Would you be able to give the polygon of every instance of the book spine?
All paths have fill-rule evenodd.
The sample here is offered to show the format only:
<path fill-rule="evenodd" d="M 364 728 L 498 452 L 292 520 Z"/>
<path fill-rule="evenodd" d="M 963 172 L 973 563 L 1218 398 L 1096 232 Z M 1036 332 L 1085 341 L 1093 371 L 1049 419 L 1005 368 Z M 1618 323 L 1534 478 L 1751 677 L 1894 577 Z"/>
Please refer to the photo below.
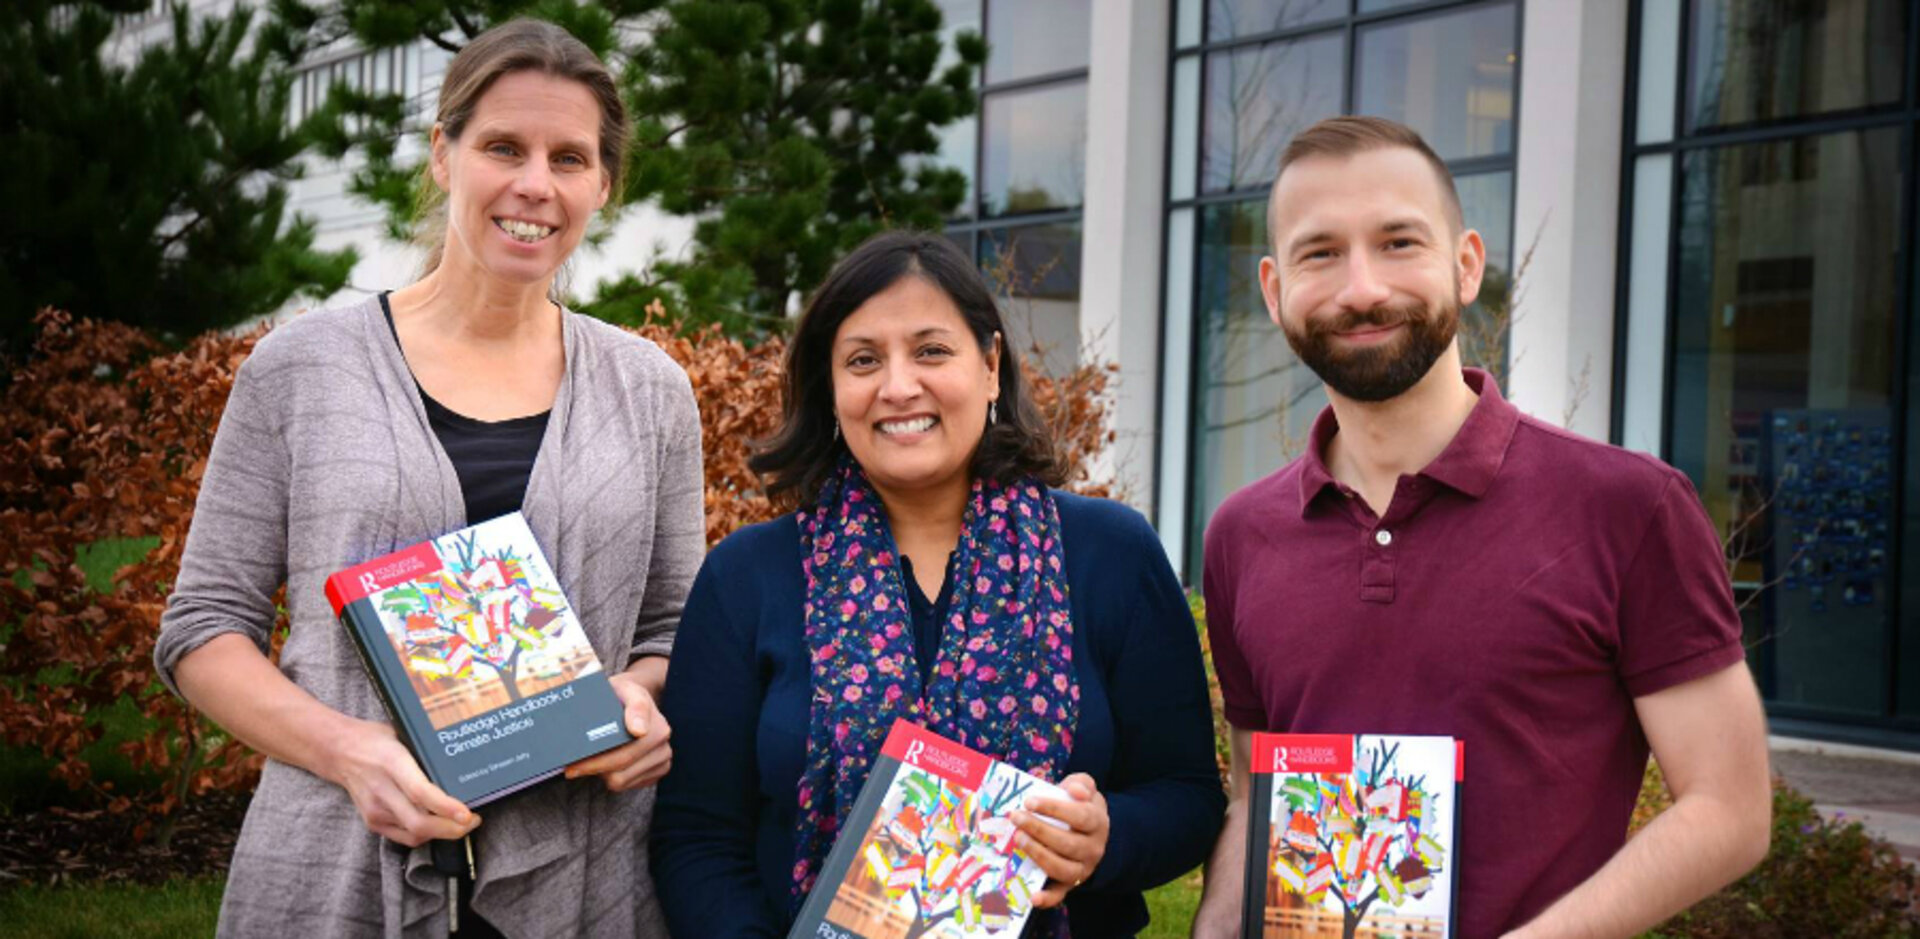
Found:
<path fill-rule="evenodd" d="M 1271 824 L 1271 807 L 1274 776 L 1267 773 L 1252 773 L 1250 777 L 1246 853 L 1244 860 L 1243 911 L 1242 939 L 1259 939 L 1263 935 L 1266 910 L 1267 866 Z"/>
<path fill-rule="evenodd" d="M 1456 765 L 1456 778 L 1453 784 L 1452 799 L 1452 816 L 1450 848 L 1452 855 L 1448 862 L 1452 865 L 1449 878 L 1449 895 L 1448 912 L 1442 939 L 1457 939 L 1457 926 L 1460 920 L 1461 842 L 1464 781 L 1458 765 Z M 1456 752 L 1456 760 L 1460 759 Z"/>
<path fill-rule="evenodd" d="M 427 757 L 421 740 L 408 711 L 395 699 L 392 684 L 394 677 L 389 669 L 383 667 L 381 651 L 385 651 L 384 645 L 379 649 L 371 648 L 369 635 L 384 643 L 385 632 L 376 614 L 372 612 L 369 601 L 363 599 L 345 605 L 341 610 L 339 618 L 350 638 L 400 740 L 433 783 L 444 791 L 448 787 L 433 763 Z M 404 675 L 399 680 L 405 684 Z"/>
<path fill-rule="evenodd" d="M 868 779 L 836 837 L 835 842 L 789 934 L 787 939 L 817 939 L 838 889 L 850 874 L 866 833 L 879 813 L 886 795 L 902 764 L 896 759 L 883 755 L 872 762 Z M 843 928 L 840 934 L 865 939 L 858 934 Z"/>

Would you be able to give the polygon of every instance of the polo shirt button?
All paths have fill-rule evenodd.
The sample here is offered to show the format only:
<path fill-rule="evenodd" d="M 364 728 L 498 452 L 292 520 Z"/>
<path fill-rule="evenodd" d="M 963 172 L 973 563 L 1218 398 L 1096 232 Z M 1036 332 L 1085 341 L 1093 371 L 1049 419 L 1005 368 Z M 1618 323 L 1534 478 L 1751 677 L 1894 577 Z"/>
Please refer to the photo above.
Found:
<path fill-rule="evenodd" d="M 1392 541 L 1392 535 L 1387 529 L 1380 529 L 1375 532 L 1374 538 L 1377 544 L 1383 547 L 1389 546 Z"/>

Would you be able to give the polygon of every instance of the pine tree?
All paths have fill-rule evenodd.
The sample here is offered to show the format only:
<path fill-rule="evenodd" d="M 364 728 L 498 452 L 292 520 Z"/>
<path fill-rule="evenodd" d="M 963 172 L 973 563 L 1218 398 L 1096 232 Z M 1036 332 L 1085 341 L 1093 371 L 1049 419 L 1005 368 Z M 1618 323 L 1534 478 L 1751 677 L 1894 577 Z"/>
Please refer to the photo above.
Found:
<path fill-rule="evenodd" d="M 977 35 L 962 34 L 956 61 L 939 74 L 941 12 L 932 0 L 762 0 L 753 2 L 675 0 L 665 7 L 666 23 L 635 53 L 627 74 L 639 120 L 628 199 L 657 198 L 666 212 L 697 217 L 695 253 L 688 263 L 655 265 L 656 285 L 612 285 L 600 303 L 644 301 L 649 290 L 672 293 L 689 308 L 722 311 L 731 320 L 770 328 L 782 320 L 792 299 L 820 283 L 836 258 L 882 227 L 938 228 L 965 198 L 966 176 L 924 159 L 938 152 L 937 129 L 975 112 L 974 73 L 987 52 Z"/>
<path fill-rule="evenodd" d="M 149 5 L 141 0 L 86 2 L 23 0 L 0 6 L 0 193 L 9 220 L 0 231 L 0 342 L 18 352 L 29 333 L 34 310 L 49 304 L 83 316 L 127 322 L 177 337 L 271 312 L 296 295 L 323 296 L 340 288 L 355 262 L 354 251 L 315 251 L 312 223 L 287 214 L 285 181 L 296 176 L 309 137 L 287 124 L 289 79 L 262 47 L 249 48 L 248 35 L 265 36 L 245 10 L 196 22 L 183 7 L 173 11 L 170 38 L 143 50 L 131 66 L 112 65 L 104 55 L 117 13 L 137 12 Z"/>
<path fill-rule="evenodd" d="M 603 287 L 585 309 L 610 320 L 639 323 L 653 300 L 664 300 L 690 323 L 717 322 L 742 335 L 778 329 L 793 298 L 817 285 L 838 256 L 881 227 L 938 227 L 964 200 L 967 179 L 960 171 L 933 165 L 938 129 L 975 111 L 974 75 L 987 50 L 976 34 L 962 34 L 952 61 L 942 69 L 941 13 L 934 0 L 491 0 L 276 0 L 275 10 L 289 37 L 305 37 L 282 51 L 291 58 L 348 38 L 366 48 L 386 48 L 423 39 L 453 52 L 489 25 L 517 15 L 558 21 L 609 62 L 619 77 L 633 113 L 635 130 L 624 202 L 654 201 L 666 212 L 697 220 L 690 258 L 659 262 Z M 322 146 L 333 155 L 357 151 L 366 157 L 350 186 L 386 207 L 392 235 L 404 237 L 409 228 L 420 174 L 395 159 L 407 108 L 399 98 L 341 89 L 323 110 L 335 121 Z"/>
<path fill-rule="evenodd" d="M 522 16 L 558 23 L 616 69 L 621 60 L 618 28 L 633 25 L 665 0 L 292 0 L 269 0 L 276 29 L 272 35 L 274 54 L 287 66 L 349 46 L 367 51 L 397 48 L 424 41 L 452 54 L 493 24 Z M 331 158 L 360 157 L 349 176 L 348 191 L 384 209 L 388 237 L 404 242 L 412 235 L 423 179 L 420 163 L 403 161 L 399 155 L 400 145 L 409 133 L 421 136 L 421 125 L 432 120 L 434 101 L 422 98 L 408 101 L 400 92 L 377 93 L 342 84 L 333 86 L 310 122 L 319 152 Z"/>

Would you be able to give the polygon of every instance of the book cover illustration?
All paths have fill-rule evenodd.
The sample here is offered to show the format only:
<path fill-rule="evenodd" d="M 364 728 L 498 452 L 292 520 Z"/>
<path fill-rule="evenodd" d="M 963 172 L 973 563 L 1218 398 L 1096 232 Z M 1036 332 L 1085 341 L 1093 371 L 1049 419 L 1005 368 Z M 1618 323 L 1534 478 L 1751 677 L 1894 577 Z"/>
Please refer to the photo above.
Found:
<path fill-rule="evenodd" d="M 1451 737 L 1256 734 L 1254 748 L 1254 823 L 1249 846 L 1246 936 L 1264 939 L 1451 937 L 1460 747 Z"/>
<path fill-rule="evenodd" d="M 788 937 L 820 939 L 1014 939 L 1032 914 L 1032 896 L 1044 886 L 1046 874 L 1013 844 L 1017 830 L 1008 815 L 1034 794 L 1065 798 L 1063 791 L 1026 773 L 904 721 L 896 721 L 814 889 Z"/>
<path fill-rule="evenodd" d="M 401 735 L 436 785 L 473 807 L 558 773 L 567 764 L 631 740 L 620 723 L 622 709 L 585 632 L 521 514 L 511 513 L 355 566 L 329 577 L 325 592 L 349 632 Z"/>
<path fill-rule="evenodd" d="M 387 588 L 373 602 L 391 642 L 395 645 L 433 725 L 437 730 L 600 670 L 600 664 L 550 570 L 513 527 L 496 520 L 444 536 L 433 543 L 442 563 L 440 570 Z"/>

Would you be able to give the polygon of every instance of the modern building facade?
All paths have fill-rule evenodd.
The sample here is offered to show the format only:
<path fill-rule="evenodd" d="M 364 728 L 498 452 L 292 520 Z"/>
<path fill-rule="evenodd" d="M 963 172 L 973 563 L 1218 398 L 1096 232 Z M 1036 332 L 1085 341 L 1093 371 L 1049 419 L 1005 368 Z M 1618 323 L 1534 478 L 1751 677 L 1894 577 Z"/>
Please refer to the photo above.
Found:
<path fill-rule="evenodd" d="M 1076 321 L 1082 357 L 1119 363 L 1118 445 L 1107 468 L 1156 523 L 1176 567 L 1197 574 L 1201 533 L 1222 498 L 1292 458 L 1325 399 L 1265 315 L 1256 280 L 1267 188 L 1284 141 L 1315 119 L 1346 112 L 1389 116 L 1418 128 L 1455 172 L 1468 221 L 1487 238 L 1491 274 L 1481 304 L 1510 303 L 1508 394 L 1534 416 L 1664 458 L 1688 474 L 1724 540 L 1756 671 L 1778 730 L 1920 748 L 1920 414 L 1909 410 L 1920 381 L 1914 349 L 1914 137 L 1920 110 L 1915 4 L 1904 0 L 1474 0 L 1082 0 L 1076 3 L 950 2 L 950 18 L 980 29 L 992 47 L 981 120 L 955 133 L 977 152 L 978 205 L 953 227 L 960 237 L 1046 225 L 1043 254 L 1079 251 L 1079 264 L 1063 263 L 1032 334 L 1057 339 Z M 1032 88 L 997 85 L 996 75 L 1041 75 Z M 1062 127 L 1081 112 L 1086 121 L 1082 147 Z M 970 241 L 988 265 L 1005 242 Z M 1071 27 L 1085 22 L 1085 54 Z"/>
<path fill-rule="evenodd" d="M 1155 523 L 1178 569 L 1197 576 L 1201 533 L 1220 500 L 1294 456 L 1324 398 L 1266 317 L 1256 282 L 1266 191 L 1284 141 L 1315 119 L 1346 112 L 1390 116 L 1420 129 L 1456 173 L 1468 221 L 1486 237 L 1493 272 L 1481 305 L 1510 302 L 1508 396 L 1534 416 L 1668 460 L 1689 475 L 1726 542 L 1755 668 L 1778 730 L 1920 749 L 1920 409 L 1920 363 L 1915 354 L 1915 131 L 1920 128 L 1920 0 L 943 0 L 951 30 L 977 29 L 991 44 L 977 116 L 948 130 L 940 160 L 969 172 L 972 193 L 947 233 L 1014 289 L 1015 342 L 1055 371 L 1086 360 L 1117 363 L 1116 444 L 1102 468 Z M 356 289 L 394 285 L 410 274 L 406 253 L 376 249 L 380 219 L 341 194 L 347 167 L 317 166 L 296 192 L 297 208 L 322 219 L 325 240 L 369 245 Z M 351 80 L 431 98 L 445 54 L 424 47 L 311 62 L 302 90 Z M 638 206 L 575 275 L 578 287 L 685 244 L 688 226 Z"/>

